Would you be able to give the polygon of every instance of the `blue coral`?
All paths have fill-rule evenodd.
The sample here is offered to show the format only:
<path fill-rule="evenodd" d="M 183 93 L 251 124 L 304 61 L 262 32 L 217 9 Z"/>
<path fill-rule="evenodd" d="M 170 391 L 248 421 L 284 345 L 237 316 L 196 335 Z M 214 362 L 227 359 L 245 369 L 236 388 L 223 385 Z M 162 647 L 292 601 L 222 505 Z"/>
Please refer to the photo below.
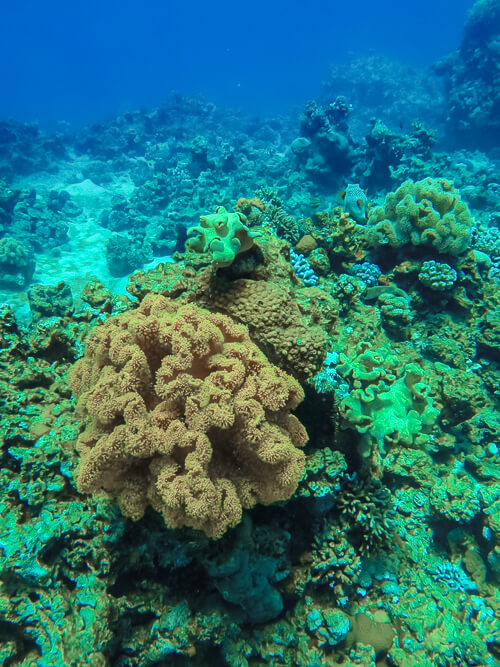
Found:
<path fill-rule="evenodd" d="M 338 361 L 338 354 L 333 352 L 329 352 L 320 371 L 312 379 L 315 388 L 318 393 L 327 393 L 335 391 L 338 400 L 341 400 L 346 397 L 349 392 L 349 386 L 345 381 L 338 373 L 335 367 Z"/>
<path fill-rule="evenodd" d="M 418 277 L 421 283 L 427 287 L 435 291 L 444 291 L 451 288 L 457 280 L 457 272 L 449 265 L 445 263 L 440 263 L 433 260 L 423 262 Z"/>
<path fill-rule="evenodd" d="M 313 633 L 318 637 L 318 645 L 321 646 L 327 644 L 331 646 L 335 646 L 345 640 L 351 628 L 349 617 L 344 612 L 339 609 L 334 608 L 332 609 L 313 609 L 307 613 L 306 620 L 308 630 Z"/>
<path fill-rule="evenodd" d="M 447 561 L 443 561 L 436 564 L 434 568 L 429 569 L 429 572 L 435 581 L 442 583 L 452 590 L 464 592 L 473 591 L 477 590 L 477 585 L 469 579 L 463 570 L 457 564 Z"/>
<path fill-rule="evenodd" d="M 367 287 L 370 287 L 378 285 L 378 279 L 381 274 L 382 276 L 382 271 L 379 266 L 373 263 L 368 262 L 364 262 L 360 264 L 355 264 L 350 270 L 350 274 L 360 279 L 365 283 Z"/>
<path fill-rule="evenodd" d="M 290 260 L 295 272 L 296 276 L 302 280 L 307 287 L 317 286 L 318 278 L 309 264 L 306 258 L 301 254 L 296 253 L 293 249 L 290 249 Z"/>

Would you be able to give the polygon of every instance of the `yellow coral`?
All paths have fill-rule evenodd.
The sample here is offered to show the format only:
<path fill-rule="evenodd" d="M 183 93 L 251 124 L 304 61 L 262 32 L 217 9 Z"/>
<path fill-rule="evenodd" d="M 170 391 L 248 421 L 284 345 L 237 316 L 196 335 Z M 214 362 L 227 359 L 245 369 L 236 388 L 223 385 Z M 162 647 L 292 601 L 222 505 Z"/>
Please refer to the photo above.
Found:
<path fill-rule="evenodd" d="M 88 342 L 85 355 L 73 368 L 70 379 L 85 426 L 77 442 L 81 458 L 76 473 L 77 487 L 82 492 L 106 491 L 117 499 L 123 513 L 135 520 L 141 518 L 148 505 L 161 512 L 168 526 L 174 528 L 187 526 L 204 531 L 209 537 L 217 538 L 240 521 L 243 508 L 285 500 L 293 495 L 304 468 L 304 455 L 301 449 L 307 440 L 305 429 L 290 412 L 303 398 L 302 387 L 292 378 L 271 364 L 250 339 L 246 328 L 225 315 L 211 313 L 194 305 L 181 305 L 160 295 L 148 295 L 136 310 L 112 318 L 94 331 Z"/>

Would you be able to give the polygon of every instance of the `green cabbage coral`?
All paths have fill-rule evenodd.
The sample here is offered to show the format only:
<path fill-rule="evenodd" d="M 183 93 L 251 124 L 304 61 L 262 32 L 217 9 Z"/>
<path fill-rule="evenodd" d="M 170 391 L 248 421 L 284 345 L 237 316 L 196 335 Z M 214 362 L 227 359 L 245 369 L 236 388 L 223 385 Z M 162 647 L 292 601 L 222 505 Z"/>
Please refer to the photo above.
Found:
<path fill-rule="evenodd" d="M 470 246 L 473 228 L 473 222 L 467 205 L 460 199 L 459 192 L 444 178 L 427 178 L 415 183 L 410 180 L 405 181 L 396 191 L 388 194 L 383 207 L 376 207 L 370 213 L 367 224 L 366 235 L 368 242 L 373 246 L 388 244 L 394 247 L 401 247 L 408 244 L 431 246 L 439 253 L 446 253 L 456 256 L 466 251 Z"/>
<path fill-rule="evenodd" d="M 206 252 L 212 255 L 214 266 L 223 267 L 231 265 L 237 254 L 250 249 L 254 244 L 254 239 L 258 234 L 251 232 L 245 224 L 246 218 L 241 212 L 228 213 L 224 207 L 220 206 L 216 208 L 216 213 L 200 217 L 200 224 L 187 229 L 188 235 L 198 232 L 196 236 L 186 241 L 186 249 L 197 252 Z"/>
<path fill-rule="evenodd" d="M 433 407 L 433 402 L 429 395 L 430 390 L 423 380 L 424 373 L 420 367 L 413 363 L 403 365 L 396 355 L 383 348 L 363 351 L 353 361 L 344 357 L 343 362 L 337 369 L 344 377 L 352 382 L 354 388 L 339 406 L 348 424 L 352 426 L 362 435 L 361 446 L 361 455 L 369 457 L 375 444 L 380 454 L 384 455 L 386 441 L 402 443 L 407 446 L 423 443 L 429 439 L 429 433 L 440 411 Z"/>

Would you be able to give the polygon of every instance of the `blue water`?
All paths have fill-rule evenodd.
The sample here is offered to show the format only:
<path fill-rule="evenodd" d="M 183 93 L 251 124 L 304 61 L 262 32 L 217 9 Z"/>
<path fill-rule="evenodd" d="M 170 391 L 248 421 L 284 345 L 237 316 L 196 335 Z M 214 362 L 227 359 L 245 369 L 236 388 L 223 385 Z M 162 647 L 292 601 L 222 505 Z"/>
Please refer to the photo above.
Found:
<path fill-rule="evenodd" d="M 191 95 L 201 93 L 211 102 L 260 114 L 287 113 L 317 95 L 321 81 L 327 77 L 329 64 L 344 62 L 354 55 L 364 55 L 372 51 L 413 64 L 426 66 L 458 47 L 467 10 L 472 6 L 472 1 L 440 2 L 425 0 L 417 3 L 387 2 L 330 2 L 323 0 L 280 2 L 257 0 L 248 3 L 152 0 L 141 2 L 116 0 L 77 2 L 28 0 L 21 3 L 3 2 L 0 26 L 0 116 L 38 122 L 44 127 L 54 127 L 58 120 L 78 125 L 91 123 L 131 109 L 158 105 L 173 91 Z"/>

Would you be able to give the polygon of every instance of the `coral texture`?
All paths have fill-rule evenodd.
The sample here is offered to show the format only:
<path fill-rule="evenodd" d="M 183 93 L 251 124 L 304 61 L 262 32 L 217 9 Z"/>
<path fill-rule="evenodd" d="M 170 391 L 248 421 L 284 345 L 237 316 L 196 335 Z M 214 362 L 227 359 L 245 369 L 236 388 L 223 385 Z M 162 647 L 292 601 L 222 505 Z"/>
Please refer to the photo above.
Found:
<path fill-rule="evenodd" d="M 401 247 L 409 244 L 431 246 L 439 253 L 447 253 L 456 256 L 466 251 L 470 246 L 473 228 L 473 223 L 468 207 L 460 198 L 458 191 L 454 189 L 453 185 L 443 178 L 435 179 L 427 178 L 415 183 L 410 180 L 405 181 L 396 191 L 387 195 L 384 207 L 376 207 L 369 215 L 366 235 L 370 244 L 374 246 L 387 244 L 396 247 Z"/>
<path fill-rule="evenodd" d="M 446 105 L 446 122 L 449 138 L 457 144 L 475 149 L 492 147 L 500 141 L 499 107 L 500 103 L 500 3 L 496 0 L 476 0 L 470 11 L 464 29 L 461 45 L 457 51 L 447 56 L 435 65 L 436 72 L 443 77 L 445 85 Z"/>
<path fill-rule="evenodd" d="M 101 488 L 116 497 L 123 513 L 136 520 L 142 517 L 148 504 L 161 513 L 167 525 L 173 528 L 187 526 L 204 531 L 210 537 L 217 538 L 241 520 L 243 508 L 285 500 L 294 493 L 304 468 L 304 455 L 300 448 L 308 441 L 305 429 L 291 411 L 303 398 L 302 389 L 296 381 L 271 364 L 250 339 L 246 328 L 224 315 L 210 313 L 194 305 L 181 306 L 159 294 L 145 297 L 138 309 L 110 319 L 90 336 L 84 358 L 78 361 L 71 373 L 71 384 L 86 428 L 77 440 L 81 459 L 75 476 L 80 492 L 98 492 Z"/>
<path fill-rule="evenodd" d="M 435 423 L 440 411 L 434 407 L 429 388 L 425 383 L 423 370 L 417 364 L 408 364 L 402 368 L 397 357 L 384 348 L 371 351 L 367 349 L 359 352 L 357 357 L 351 361 L 341 354 L 343 363 L 337 369 L 347 378 L 351 378 L 354 387 L 350 394 L 341 403 L 340 408 L 347 422 L 353 425 L 363 436 L 361 444 L 361 452 L 365 457 L 370 455 L 374 444 L 377 444 L 379 451 L 385 454 L 385 439 L 392 443 L 399 442 L 407 446 L 424 442 L 429 439 L 428 432 Z"/>
<path fill-rule="evenodd" d="M 266 352 L 272 361 L 300 380 L 313 376 L 321 367 L 327 353 L 325 333 L 322 328 L 306 322 L 301 313 L 298 305 L 290 293 L 275 284 L 245 279 L 239 279 L 231 283 L 226 289 L 218 291 L 214 296 L 214 305 L 229 315 L 248 325 L 252 336 L 260 347 Z"/>
<path fill-rule="evenodd" d="M 445 263 L 440 263 L 433 260 L 430 260 L 423 263 L 418 276 L 419 281 L 424 285 L 435 291 L 444 291 L 451 288 L 457 280 L 457 272 L 449 265 Z"/>
<path fill-rule="evenodd" d="M 0 285 L 10 287 L 21 288 L 28 284 L 32 277 L 35 267 L 35 263 L 32 254 L 21 242 L 14 238 L 6 236 L 0 240 Z"/>

